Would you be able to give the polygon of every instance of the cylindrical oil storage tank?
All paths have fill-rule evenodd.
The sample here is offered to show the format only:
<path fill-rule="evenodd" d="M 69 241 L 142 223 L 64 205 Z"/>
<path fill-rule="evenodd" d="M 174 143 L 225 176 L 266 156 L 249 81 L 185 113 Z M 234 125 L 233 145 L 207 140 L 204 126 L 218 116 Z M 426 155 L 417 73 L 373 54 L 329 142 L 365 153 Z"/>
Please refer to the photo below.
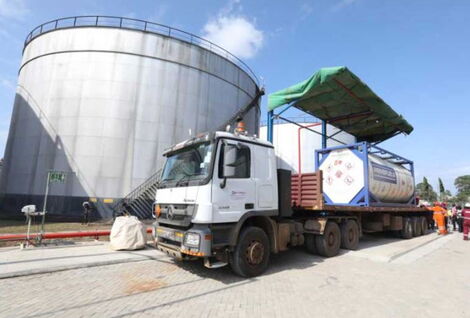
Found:
<path fill-rule="evenodd" d="M 297 123 L 303 127 L 290 123 L 282 123 L 274 124 L 273 129 L 273 143 L 277 158 L 277 167 L 281 169 L 291 170 L 293 174 L 299 173 L 299 165 L 301 173 L 311 173 L 315 171 L 315 149 L 322 149 L 321 123 L 315 122 L 310 123 Z M 327 142 L 327 146 L 330 147 L 341 145 L 338 140 L 346 144 L 354 143 L 355 139 L 353 136 L 344 132 L 340 132 Z M 267 129 L 265 125 L 260 128 L 260 138 L 267 140 Z M 337 128 L 327 124 L 327 134 L 332 135 L 338 132 Z M 317 131 L 316 133 L 309 130 Z"/>
<path fill-rule="evenodd" d="M 108 217 L 112 215 L 111 206 L 163 166 L 164 159 L 161 155 L 166 148 L 175 143 L 193 137 L 199 132 L 214 130 L 253 100 L 259 90 L 255 76 L 245 64 L 223 49 L 194 35 L 172 28 L 139 20 L 110 17 L 79 17 L 61 19 L 46 23 L 32 31 L 26 40 L 19 75 L 0 188 L 3 213 L 18 213 L 22 205 L 33 204 L 42 207 L 48 170 L 64 171 L 66 175 L 65 183 L 51 183 L 46 211 L 53 215 L 75 218 L 80 215 L 82 202 L 90 200 L 97 206 L 97 217 Z M 257 133 L 259 120 L 259 107 L 254 107 L 244 118 L 249 131 Z"/>

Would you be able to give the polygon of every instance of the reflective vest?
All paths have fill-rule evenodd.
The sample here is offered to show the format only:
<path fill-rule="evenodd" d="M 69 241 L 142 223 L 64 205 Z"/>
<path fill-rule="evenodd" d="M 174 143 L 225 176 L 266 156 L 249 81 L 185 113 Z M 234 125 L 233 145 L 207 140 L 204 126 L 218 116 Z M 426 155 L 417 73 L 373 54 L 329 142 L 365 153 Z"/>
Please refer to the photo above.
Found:
<path fill-rule="evenodd" d="M 462 218 L 467 221 L 470 221 L 470 209 L 466 209 L 468 208 L 462 210 Z"/>

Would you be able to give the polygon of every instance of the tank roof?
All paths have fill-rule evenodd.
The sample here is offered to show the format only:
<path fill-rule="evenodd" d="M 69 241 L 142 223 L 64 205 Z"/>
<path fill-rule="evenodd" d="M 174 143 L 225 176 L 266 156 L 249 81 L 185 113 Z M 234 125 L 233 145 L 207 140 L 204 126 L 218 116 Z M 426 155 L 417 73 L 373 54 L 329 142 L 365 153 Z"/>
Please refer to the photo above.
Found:
<path fill-rule="evenodd" d="M 139 31 L 161 35 L 182 41 L 200 47 L 216 54 L 228 60 L 244 71 L 259 85 L 259 81 L 257 77 L 250 67 L 239 58 L 220 46 L 194 34 L 175 28 L 165 25 L 153 22 L 137 19 L 112 16 L 76 16 L 61 18 L 49 21 L 42 24 L 33 29 L 27 36 L 24 42 L 24 46 L 23 51 L 30 42 L 37 37 L 43 34 L 57 30 L 75 28 L 91 27 L 112 28 L 117 28 L 121 29 Z"/>

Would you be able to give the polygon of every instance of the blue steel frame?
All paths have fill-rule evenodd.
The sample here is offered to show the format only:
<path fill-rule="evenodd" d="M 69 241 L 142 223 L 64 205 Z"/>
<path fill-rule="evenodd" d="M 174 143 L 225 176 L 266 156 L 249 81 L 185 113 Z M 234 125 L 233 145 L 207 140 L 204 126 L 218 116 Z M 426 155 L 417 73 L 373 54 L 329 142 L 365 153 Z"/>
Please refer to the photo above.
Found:
<path fill-rule="evenodd" d="M 342 204 L 335 203 L 325 194 L 323 194 L 326 205 L 351 206 L 363 206 L 367 207 L 376 206 L 407 206 L 414 205 L 415 199 L 415 192 L 407 203 L 388 203 L 382 202 L 373 196 L 369 187 L 369 154 L 373 154 L 379 157 L 400 165 L 404 168 L 411 172 L 414 181 L 414 164 L 412 161 L 384 149 L 366 142 L 357 143 L 315 150 L 315 162 L 316 170 L 318 170 L 320 166 L 333 150 L 342 149 L 350 149 L 358 158 L 362 160 L 364 169 L 364 186 L 348 204 L 340 203 Z"/>
<path fill-rule="evenodd" d="M 295 104 L 292 103 L 288 105 L 282 110 L 277 114 L 275 114 L 273 110 L 267 112 L 267 137 L 268 141 L 272 143 L 273 142 L 273 138 L 274 120 L 277 116 L 279 116 L 290 108 Z M 328 137 L 327 134 L 327 125 L 326 121 L 322 120 L 322 149 L 326 148 L 327 144 L 327 139 L 331 137 L 333 136 Z"/>

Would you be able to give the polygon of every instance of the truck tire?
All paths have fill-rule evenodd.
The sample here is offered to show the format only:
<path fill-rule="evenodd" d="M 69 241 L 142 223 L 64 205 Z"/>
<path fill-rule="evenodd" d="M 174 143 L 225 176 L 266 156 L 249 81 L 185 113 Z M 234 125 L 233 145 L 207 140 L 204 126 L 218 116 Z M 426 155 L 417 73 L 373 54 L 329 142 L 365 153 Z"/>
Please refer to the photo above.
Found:
<path fill-rule="evenodd" d="M 269 261 L 270 251 L 270 246 L 268 237 L 264 231 L 258 227 L 250 226 L 243 229 L 240 234 L 235 250 L 231 253 L 230 264 L 233 271 L 238 275 L 244 277 L 252 277 L 260 275 L 267 269 Z"/>
<path fill-rule="evenodd" d="M 351 219 L 341 224 L 341 248 L 346 249 L 352 250 L 356 250 L 358 248 L 359 238 L 359 227 L 356 221 Z"/>
<path fill-rule="evenodd" d="M 426 235 L 428 231 L 428 222 L 426 218 L 427 217 L 422 216 L 420 218 L 419 216 L 420 223 L 419 221 L 421 228 L 421 233 L 422 235 Z"/>
<path fill-rule="evenodd" d="M 308 252 L 312 254 L 318 254 L 318 252 L 315 243 L 315 237 L 318 235 L 310 234 L 305 234 L 305 246 Z"/>
<path fill-rule="evenodd" d="M 330 221 L 326 224 L 323 235 L 317 235 L 315 238 L 316 248 L 318 252 L 321 256 L 328 257 L 336 256 L 338 254 L 341 242 L 341 234 L 340 229 L 337 223 Z"/>
<path fill-rule="evenodd" d="M 403 227 L 401 231 L 401 237 L 404 239 L 411 239 L 413 236 L 413 226 L 411 220 L 412 219 L 408 217 L 404 217 L 403 220 Z"/>
<path fill-rule="evenodd" d="M 419 221 L 419 217 L 411 217 L 411 219 L 413 230 L 413 237 L 421 236 L 421 225 Z"/>

